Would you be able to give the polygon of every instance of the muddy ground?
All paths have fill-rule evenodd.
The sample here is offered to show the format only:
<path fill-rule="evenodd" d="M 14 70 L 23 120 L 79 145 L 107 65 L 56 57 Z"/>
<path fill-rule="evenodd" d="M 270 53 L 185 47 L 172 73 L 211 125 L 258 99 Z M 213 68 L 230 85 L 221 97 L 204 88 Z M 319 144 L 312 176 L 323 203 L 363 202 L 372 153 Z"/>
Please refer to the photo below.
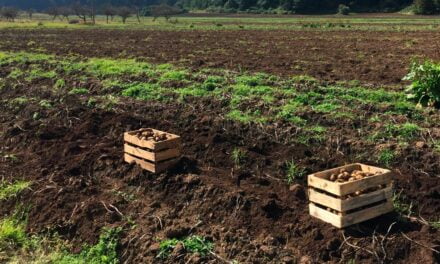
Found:
<path fill-rule="evenodd" d="M 422 57 L 440 61 L 440 32 L 434 31 L 393 32 L 389 31 L 362 31 L 350 30 L 342 31 L 330 30 L 307 31 L 221 30 L 208 31 L 198 30 L 181 31 L 137 30 L 52 30 L 48 29 L 30 30 L 14 30 L 0 30 L 0 49 L 5 50 L 29 50 L 59 54 L 77 54 L 89 57 L 127 57 L 142 58 L 150 62 L 161 63 L 174 63 L 193 68 L 224 68 L 243 71 L 265 72 L 285 76 L 307 74 L 330 82 L 358 80 L 364 83 L 402 85 L 401 79 L 407 72 L 412 58 Z"/>
<path fill-rule="evenodd" d="M 22 82 L 0 89 L 0 97 L 4 102 L 20 96 L 35 97 L 55 102 L 51 109 L 42 109 L 36 100 L 16 108 L 5 103 L 0 105 L 0 151 L 7 154 L 12 153 L 18 157 L 12 160 L 1 156 L 0 176 L 9 181 L 24 179 L 33 181 L 32 187 L 17 198 L 1 204 L 0 215 L 6 215 L 16 203 L 31 204 L 27 228 L 30 233 L 41 233 L 52 229 L 79 247 L 84 242 L 95 243 L 103 226 L 124 226 L 119 252 L 122 263 L 223 263 L 234 260 L 245 263 L 346 263 L 353 260 L 358 263 L 440 263 L 440 231 L 418 221 L 423 217 L 433 220 L 440 219 L 440 157 L 429 148 L 411 143 L 392 165 L 396 180 L 396 188 L 406 195 L 406 202 L 415 204 L 414 218 L 407 220 L 394 212 L 341 231 L 309 216 L 305 178 L 289 186 L 285 179 L 285 162 L 294 160 L 310 173 L 353 162 L 363 162 L 378 166 L 372 159 L 376 146 L 362 140 L 356 129 L 368 127 L 367 123 L 335 123 L 319 114 L 310 114 L 308 120 L 332 127 L 326 134 L 326 141 L 305 145 L 287 140 L 296 134 L 296 127 L 286 122 L 277 122 L 266 125 L 244 124 L 224 119 L 226 103 L 214 98 L 187 98 L 184 102 L 157 103 L 122 98 L 111 110 L 87 106 L 87 98 L 79 95 L 55 95 L 46 88 L 53 84 L 45 80 L 36 80 L 31 83 Z M 187 32 L 84 30 L 1 30 L 1 50 L 21 50 L 47 52 L 63 55 L 78 54 L 89 57 L 130 57 L 143 58 L 151 62 L 176 62 L 192 67 L 239 68 L 285 75 L 305 73 L 330 81 L 355 79 L 378 84 L 398 84 L 412 55 L 426 56 L 439 60 L 439 33 L 431 32 L 383 33 L 371 32 L 315 32 L 193 31 Z M 155 175 L 123 162 L 123 132 L 143 127 L 151 127 L 181 135 L 183 140 L 183 156 L 174 170 Z M 157 259 L 159 240 L 167 238 L 180 238 L 192 234 L 201 235 L 214 242 L 216 256 L 201 256 L 173 252 L 168 259 Z M 237 147 L 249 153 L 245 163 L 238 169 L 231 160 L 231 152 Z M 436 126 L 440 117 L 439 112 L 431 112 L 430 137 L 440 138 L 440 131 Z M 0 77 L 5 78 L 12 70 L 2 67 Z M 360 116 L 373 109 L 358 109 Z M 414 40 L 417 44 L 406 44 Z"/>
<path fill-rule="evenodd" d="M 284 123 L 275 123 L 269 126 L 249 125 L 224 120 L 222 102 L 196 98 L 182 103 L 154 103 L 124 99 L 111 110 L 87 107 L 82 96 L 66 95 L 55 99 L 38 81 L 30 86 L 1 90 L 1 99 L 37 94 L 42 98 L 61 102 L 42 112 L 37 103 L 30 103 L 20 108 L 11 107 L 4 104 L 0 106 L 1 152 L 16 154 L 17 160 L 2 159 L 0 172 L 6 180 L 21 179 L 32 180 L 35 184 L 18 198 L 3 204 L 0 213 L 6 215 L 17 202 L 31 205 L 27 227 L 29 232 L 38 233 L 50 230 L 55 231 L 77 245 L 96 242 L 102 226 L 124 226 L 119 251 L 123 263 L 223 263 L 227 260 L 236 260 L 242 263 L 345 263 L 354 259 L 359 263 L 439 263 L 440 255 L 433 250 L 440 250 L 440 231 L 415 221 L 401 219 L 395 212 L 342 231 L 309 216 L 308 212 L 305 180 L 300 180 L 291 186 L 284 181 L 285 160 L 295 160 L 312 172 L 356 161 L 372 163 L 368 160 L 358 160 L 356 154 L 370 147 L 360 141 L 352 140 L 355 136 L 349 125 L 341 125 L 340 130 L 329 132 L 329 139 L 323 144 L 286 144 L 284 140 L 294 134 L 294 127 Z M 152 127 L 182 135 L 184 155 L 175 169 L 157 176 L 123 162 L 122 132 L 142 127 Z M 417 213 L 423 216 L 440 217 L 440 185 L 438 155 L 411 145 L 396 163 L 396 190 L 403 189 L 408 198 L 417 205 Z M 215 252 L 221 257 L 190 255 L 174 251 L 169 259 L 157 259 L 159 239 L 184 237 L 190 234 L 202 235 L 215 242 Z M 246 163 L 239 169 L 234 166 L 230 154 L 236 146 L 248 152 Z M 35 110 L 40 113 L 40 119 L 35 119 Z"/>

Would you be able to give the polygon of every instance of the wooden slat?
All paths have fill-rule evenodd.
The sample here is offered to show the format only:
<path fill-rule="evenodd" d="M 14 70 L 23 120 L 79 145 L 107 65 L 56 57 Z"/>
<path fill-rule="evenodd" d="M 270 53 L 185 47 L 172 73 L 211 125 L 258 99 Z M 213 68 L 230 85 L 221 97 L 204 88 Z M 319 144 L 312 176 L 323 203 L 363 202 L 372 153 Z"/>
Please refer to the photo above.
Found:
<path fill-rule="evenodd" d="M 154 173 L 158 173 L 162 172 L 166 170 L 177 163 L 178 159 L 174 159 L 155 164 L 135 157 L 130 155 L 126 153 L 124 153 L 124 160 L 129 163 L 135 163 L 139 165 L 144 169 Z"/>
<path fill-rule="evenodd" d="M 314 187 L 314 188 L 323 190 L 330 193 L 335 195 L 340 196 L 340 185 L 335 182 L 332 182 L 328 180 L 318 177 L 317 177 L 313 174 L 312 174 L 308 176 L 308 186 Z"/>
<path fill-rule="evenodd" d="M 155 153 L 150 151 L 148 151 L 138 148 L 131 146 L 127 144 L 124 144 L 124 152 L 136 157 L 137 157 L 152 161 L 155 161 Z"/>
<path fill-rule="evenodd" d="M 161 161 L 166 160 L 180 156 L 181 153 L 180 148 L 174 148 L 172 149 L 168 149 L 155 153 L 155 161 Z"/>
<path fill-rule="evenodd" d="M 359 195 L 359 196 L 342 200 L 341 209 L 342 212 L 355 209 L 364 206 L 375 203 L 380 201 L 387 200 L 391 198 L 393 194 L 393 191 L 392 186 L 390 186 L 383 189 L 378 190 L 373 192 Z"/>
<path fill-rule="evenodd" d="M 321 193 L 311 188 L 309 190 L 309 200 L 317 204 L 319 204 L 341 212 L 345 212 L 351 210 L 370 204 L 384 200 L 392 197 L 392 187 L 390 186 L 383 189 L 373 192 L 359 195 L 359 196 L 343 200 L 339 198 L 336 198 L 324 193 Z"/>
<path fill-rule="evenodd" d="M 164 141 L 156 142 L 152 140 L 142 140 L 140 139 L 135 135 L 137 131 L 132 131 L 124 133 L 124 141 L 129 143 L 135 145 L 145 148 L 151 149 L 152 150 L 157 151 L 170 148 L 179 148 L 181 141 L 180 137 L 176 135 L 168 133 L 153 129 L 153 132 L 163 133 L 167 134 L 167 135 L 169 139 L 168 139 Z M 145 129 L 140 130 L 143 131 L 147 129 Z"/>
<path fill-rule="evenodd" d="M 341 228 L 342 226 L 342 216 L 337 215 L 330 212 L 324 209 L 318 207 L 312 203 L 309 204 L 309 209 L 310 215 L 319 219 L 323 221 L 331 224 L 336 227 Z"/>
<path fill-rule="evenodd" d="M 150 161 L 157 162 L 177 157 L 180 155 L 180 149 L 167 149 L 162 151 L 156 152 L 145 150 L 131 146 L 127 144 L 124 144 L 124 152 L 125 152 L 136 157 L 142 158 Z"/>
<path fill-rule="evenodd" d="M 337 215 L 326 210 L 318 207 L 311 202 L 309 205 L 310 214 L 315 217 L 323 221 L 331 224 L 336 227 L 341 228 L 349 226 L 355 224 L 360 223 L 392 211 L 394 207 L 391 200 L 385 203 L 356 212 L 348 215 L 342 216 Z"/>
<path fill-rule="evenodd" d="M 342 201 L 340 198 L 336 198 L 326 194 L 318 192 L 311 188 L 309 188 L 309 200 L 317 204 L 320 204 L 338 211 L 342 211 Z"/>
<path fill-rule="evenodd" d="M 341 227 L 345 227 L 365 221 L 376 217 L 392 211 L 393 209 L 393 204 L 391 198 L 390 200 L 383 204 L 382 204 L 372 207 L 353 213 L 347 215 L 342 217 Z"/>

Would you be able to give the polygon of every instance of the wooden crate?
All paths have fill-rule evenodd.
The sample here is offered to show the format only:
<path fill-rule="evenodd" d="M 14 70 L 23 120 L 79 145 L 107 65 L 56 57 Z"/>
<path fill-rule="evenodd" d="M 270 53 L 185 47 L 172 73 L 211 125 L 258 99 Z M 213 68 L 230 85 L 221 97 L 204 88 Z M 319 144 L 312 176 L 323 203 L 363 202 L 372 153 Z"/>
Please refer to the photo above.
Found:
<path fill-rule="evenodd" d="M 390 170 L 379 168 L 358 163 L 356 163 L 312 174 L 308 176 L 309 193 L 309 209 L 311 215 L 335 226 L 339 228 L 345 227 L 365 221 L 389 212 L 393 210 L 392 197 L 392 180 L 393 176 Z M 355 170 L 374 173 L 376 175 L 353 181 L 340 183 L 329 180 L 331 174 L 338 173 L 342 168 L 349 172 Z M 354 195 L 358 191 L 364 191 L 359 195 Z"/>
<path fill-rule="evenodd" d="M 153 129 L 145 128 L 138 130 L 124 133 L 124 160 L 129 163 L 135 163 L 139 165 L 144 169 L 154 173 L 159 173 L 164 171 L 176 164 L 181 154 L 181 138 L 176 135 Z M 152 139 L 142 139 L 137 136 L 138 132 L 143 132 L 151 129 L 154 133 L 167 134 L 167 140 L 157 142 Z"/>

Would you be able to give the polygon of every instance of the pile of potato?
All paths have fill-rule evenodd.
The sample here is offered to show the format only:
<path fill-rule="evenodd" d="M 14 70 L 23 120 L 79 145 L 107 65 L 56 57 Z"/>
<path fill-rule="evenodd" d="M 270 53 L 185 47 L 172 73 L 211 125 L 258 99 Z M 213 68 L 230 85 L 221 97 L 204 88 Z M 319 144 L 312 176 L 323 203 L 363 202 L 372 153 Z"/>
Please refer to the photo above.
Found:
<path fill-rule="evenodd" d="M 369 177 L 380 174 L 380 172 L 375 173 L 362 171 L 360 170 L 354 170 L 350 172 L 349 173 L 346 169 L 342 168 L 343 169 L 340 169 L 339 173 L 332 173 L 329 178 L 330 181 L 335 182 L 341 183 L 354 181 L 356 180 L 360 180 L 364 178 Z"/>
<path fill-rule="evenodd" d="M 363 179 L 369 177 L 381 174 L 381 172 L 379 171 L 375 173 L 358 170 L 348 171 L 343 168 L 336 172 L 331 174 L 329 178 L 330 181 L 340 183 L 350 182 Z M 384 184 L 362 190 L 359 190 L 354 193 L 342 196 L 341 199 L 343 200 L 361 195 L 362 194 L 373 192 L 386 187 L 387 185 Z M 325 208 L 330 212 L 342 216 L 346 214 L 345 212 L 339 212 L 335 210 L 330 208 Z"/>
<path fill-rule="evenodd" d="M 168 137 L 166 133 L 163 133 L 155 132 L 151 129 L 147 129 L 139 131 L 136 134 L 137 137 L 142 140 L 152 140 L 156 142 L 164 141 L 168 139 Z"/>

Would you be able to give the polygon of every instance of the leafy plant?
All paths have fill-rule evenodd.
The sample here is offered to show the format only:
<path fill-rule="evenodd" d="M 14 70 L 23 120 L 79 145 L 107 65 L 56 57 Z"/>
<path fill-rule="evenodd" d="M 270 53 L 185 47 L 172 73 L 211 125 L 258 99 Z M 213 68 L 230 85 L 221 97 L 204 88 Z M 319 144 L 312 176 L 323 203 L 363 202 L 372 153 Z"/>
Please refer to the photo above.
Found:
<path fill-rule="evenodd" d="M 97 244 L 92 246 L 87 246 L 78 254 L 69 254 L 67 253 L 58 255 L 53 259 L 53 263 L 62 264 L 115 264 L 119 263 L 116 248 L 118 244 L 118 237 L 121 230 L 120 228 L 108 229 L 104 228 L 102 233 Z"/>
<path fill-rule="evenodd" d="M 214 246 L 213 243 L 200 236 L 194 235 L 181 240 L 175 238 L 162 241 L 159 246 L 161 248 L 157 257 L 166 258 L 178 244 L 182 244 L 184 248 L 187 252 L 196 253 L 201 254 L 199 255 L 204 256 L 208 254 L 212 251 Z"/>
<path fill-rule="evenodd" d="M 414 204 L 410 203 L 409 204 L 405 202 L 405 198 L 407 198 L 402 195 L 402 192 L 398 192 L 400 193 L 394 193 L 392 198 L 393 204 L 394 207 L 396 212 L 403 215 L 410 216 L 412 213 L 413 205 Z"/>
<path fill-rule="evenodd" d="M 440 107 L 440 65 L 428 60 L 422 63 L 414 62 L 412 63 L 410 71 L 408 75 L 404 77 L 404 80 L 408 80 L 412 82 L 407 88 L 406 91 L 408 93 L 407 98 L 411 100 L 415 100 L 419 104 L 423 106 L 433 106 Z"/>
<path fill-rule="evenodd" d="M 287 182 L 288 184 L 292 184 L 294 181 L 295 180 L 301 179 L 303 178 L 305 174 L 305 170 L 297 165 L 294 161 L 291 161 L 286 163 L 286 174 Z"/>
<path fill-rule="evenodd" d="M 2 181 L 1 183 L 0 181 L 0 201 L 3 200 L 7 199 L 11 197 L 15 196 L 22 191 L 27 188 L 31 185 L 31 183 L 26 181 L 18 181 L 14 183 L 10 183 Z"/>
<path fill-rule="evenodd" d="M 247 155 L 245 151 L 240 149 L 241 148 L 234 148 L 231 154 L 231 158 L 235 165 L 238 166 L 242 165 L 246 159 Z"/>
<path fill-rule="evenodd" d="M 388 167 L 395 159 L 395 154 L 392 150 L 386 149 L 379 152 L 377 159 L 379 163 L 384 165 Z"/>
<path fill-rule="evenodd" d="M 435 228 L 440 230 L 440 220 L 438 221 L 433 221 L 429 222 L 430 226 L 434 227 Z"/>
<path fill-rule="evenodd" d="M 25 224 L 21 222 L 13 217 L 8 217 L 0 221 L 0 249 L 6 247 L 14 247 L 23 245 L 26 242 Z"/>
<path fill-rule="evenodd" d="M 45 101 L 44 99 L 40 101 L 39 104 L 42 108 L 48 109 L 52 108 L 52 105 L 50 101 L 46 100 Z"/>
<path fill-rule="evenodd" d="M 88 89 L 84 88 L 76 88 L 72 89 L 70 92 L 69 90 L 69 94 L 73 94 L 80 95 L 88 94 L 89 93 Z"/>
<path fill-rule="evenodd" d="M 126 88 L 122 91 L 122 95 L 144 100 L 158 100 L 160 101 L 165 99 L 165 98 L 162 93 L 163 93 L 163 89 L 159 86 L 157 84 L 141 83 L 134 83 L 132 84 L 128 84 L 123 87 Z"/>

